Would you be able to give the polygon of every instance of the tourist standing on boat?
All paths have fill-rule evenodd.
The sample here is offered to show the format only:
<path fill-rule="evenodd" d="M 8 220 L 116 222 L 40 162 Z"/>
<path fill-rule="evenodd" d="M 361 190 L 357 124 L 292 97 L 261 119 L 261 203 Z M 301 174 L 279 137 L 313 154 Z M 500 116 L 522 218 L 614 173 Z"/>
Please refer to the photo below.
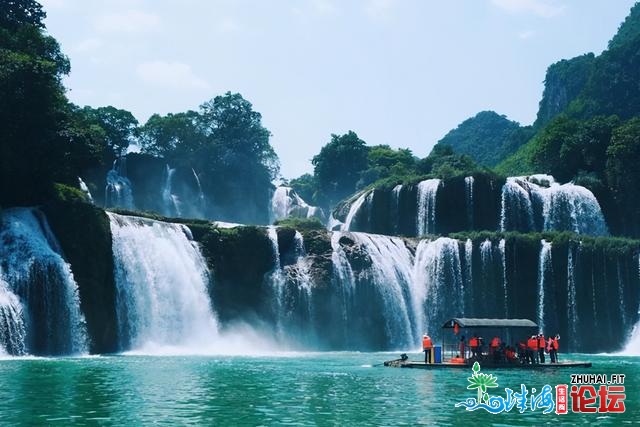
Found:
<path fill-rule="evenodd" d="M 459 345 L 459 354 L 461 358 L 465 359 L 465 336 L 461 336 L 460 342 Z"/>
<path fill-rule="evenodd" d="M 501 340 L 498 336 L 494 336 L 490 342 L 489 347 L 489 352 L 492 357 L 493 361 L 496 363 L 498 363 L 500 359 L 500 353 L 499 349 L 501 344 Z"/>
<path fill-rule="evenodd" d="M 431 351 L 433 347 L 433 344 L 431 339 L 427 334 L 423 335 L 423 350 L 425 353 L 425 364 L 427 363 L 431 363 Z"/>
<path fill-rule="evenodd" d="M 478 334 L 474 334 L 472 338 L 469 341 L 469 346 L 471 350 L 472 356 L 472 358 L 477 359 L 478 357 L 478 353 L 479 341 L 477 335 Z"/>
<path fill-rule="evenodd" d="M 546 343 L 544 335 L 541 332 L 538 336 L 538 351 L 539 363 L 544 364 L 545 362 L 545 357 L 544 352 L 545 354 Z"/>
<path fill-rule="evenodd" d="M 538 344 L 537 336 L 533 335 L 528 339 L 527 344 L 527 352 L 529 360 L 529 363 L 534 364 L 538 363 L 537 362 Z"/>
<path fill-rule="evenodd" d="M 556 334 L 555 338 L 549 337 L 547 348 L 549 352 L 551 361 L 551 363 L 557 363 L 557 352 L 559 348 L 559 344 L 558 342 L 561 336 L 557 335 Z"/>

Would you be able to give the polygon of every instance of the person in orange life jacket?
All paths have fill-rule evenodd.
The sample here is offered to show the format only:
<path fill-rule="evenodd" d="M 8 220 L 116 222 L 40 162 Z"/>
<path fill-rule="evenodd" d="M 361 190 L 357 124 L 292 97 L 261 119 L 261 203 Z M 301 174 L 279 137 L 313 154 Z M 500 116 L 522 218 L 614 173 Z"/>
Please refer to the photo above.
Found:
<path fill-rule="evenodd" d="M 430 337 L 427 334 L 423 335 L 423 350 L 425 353 L 425 363 L 431 363 L 431 350 L 433 347 L 432 341 Z"/>
<path fill-rule="evenodd" d="M 547 345 L 547 349 L 550 355 L 551 363 L 557 363 L 557 352 L 559 348 L 559 341 L 560 337 L 558 334 L 554 337 L 556 338 L 549 337 Z"/>
<path fill-rule="evenodd" d="M 538 343 L 537 336 L 533 335 L 528 339 L 527 343 L 528 355 L 529 361 L 532 365 L 537 363 L 538 345 Z"/>
<path fill-rule="evenodd" d="M 537 336 L 538 342 L 538 351 L 539 363 L 544 364 L 545 362 L 545 357 L 544 353 L 545 353 L 546 342 L 543 334 L 541 333 Z"/>
<path fill-rule="evenodd" d="M 499 348 L 501 343 L 500 337 L 494 336 L 490 342 L 489 354 L 493 356 L 494 363 L 495 362 L 499 361 L 500 356 L 499 352 Z"/>
<path fill-rule="evenodd" d="M 479 341 L 477 335 L 478 334 L 474 334 L 472 338 L 470 338 L 469 342 L 469 346 L 471 350 L 472 356 L 472 358 L 476 358 L 478 357 L 478 353 Z"/>
<path fill-rule="evenodd" d="M 459 356 L 464 359 L 465 357 L 465 336 L 461 336 L 460 342 L 459 345 Z"/>

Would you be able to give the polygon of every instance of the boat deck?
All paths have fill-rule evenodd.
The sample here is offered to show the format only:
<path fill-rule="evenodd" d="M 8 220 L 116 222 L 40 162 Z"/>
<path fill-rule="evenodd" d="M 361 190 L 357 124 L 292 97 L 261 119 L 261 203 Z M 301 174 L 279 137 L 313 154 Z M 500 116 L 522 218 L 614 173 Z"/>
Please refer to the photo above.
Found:
<path fill-rule="evenodd" d="M 485 362 L 480 362 L 482 368 L 501 369 L 526 369 L 524 370 L 571 368 L 588 368 L 592 366 L 592 362 L 564 362 L 540 364 L 500 363 L 500 364 Z M 451 363 L 447 362 L 427 364 L 426 362 L 397 359 L 384 362 L 384 366 L 406 368 L 429 369 L 454 368 L 458 368 L 471 369 L 473 362 L 461 363 Z"/>

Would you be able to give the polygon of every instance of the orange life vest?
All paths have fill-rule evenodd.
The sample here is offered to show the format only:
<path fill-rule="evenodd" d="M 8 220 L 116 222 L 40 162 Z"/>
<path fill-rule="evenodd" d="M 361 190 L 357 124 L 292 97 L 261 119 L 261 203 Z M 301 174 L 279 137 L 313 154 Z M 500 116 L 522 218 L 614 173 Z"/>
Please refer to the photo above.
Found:
<path fill-rule="evenodd" d="M 527 345 L 529 349 L 533 350 L 537 350 L 538 348 L 538 340 L 535 338 L 529 338 L 527 342 Z"/>
<path fill-rule="evenodd" d="M 490 347 L 497 348 L 500 346 L 500 339 L 499 337 L 495 337 L 491 340 Z"/>
<path fill-rule="evenodd" d="M 476 337 L 472 337 L 469 341 L 469 346 L 472 348 L 477 348 L 478 346 L 478 339 Z"/>
<path fill-rule="evenodd" d="M 545 340 L 544 336 L 542 336 L 538 338 L 538 347 L 544 349 L 545 347 Z"/>
<path fill-rule="evenodd" d="M 431 349 L 433 346 L 431 339 L 427 336 L 428 337 L 423 337 L 423 349 Z"/>

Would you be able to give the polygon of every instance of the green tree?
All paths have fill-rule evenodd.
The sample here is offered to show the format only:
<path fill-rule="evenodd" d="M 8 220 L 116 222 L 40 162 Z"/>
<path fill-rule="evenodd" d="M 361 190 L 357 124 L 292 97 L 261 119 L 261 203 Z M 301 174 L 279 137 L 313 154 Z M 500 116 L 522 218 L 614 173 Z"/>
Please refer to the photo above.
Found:
<path fill-rule="evenodd" d="M 112 150 L 115 156 L 118 157 L 126 153 L 127 149 L 132 142 L 134 142 L 137 134 L 138 122 L 132 114 L 128 111 L 109 106 L 105 107 L 94 108 L 86 106 L 82 109 L 82 113 L 86 115 L 87 119 L 101 127 L 104 131 L 107 147 Z"/>
<path fill-rule="evenodd" d="M 303 198 L 306 202 L 312 204 L 316 204 L 317 181 L 313 175 L 306 173 L 297 178 L 291 180 L 289 184 L 299 196 Z"/>
<path fill-rule="evenodd" d="M 341 136 L 332 134 L 330 142 L 322 147 L 320 153 L 313 157 L 312 162 L 314 166 L 314 175 L 317 181 L 319 192 L 319 202 L 324 205 L 332 205 L 355 191 L 361 174 L 368 166 L 368 149 L 365 142 L 359 138 L 355 132 L 351 131 Z"/>
<path fill-rule="evenodd" d="M 190 154 L 192 155 L 206 146 L 208 139 L 202 130 L 200 124 L 201 118 L 198 112 L 190 110 L 186 112 L 174 114 L 170 113 L 165 116 L 161 116 L 157 114 L 152 115 L 144 125 L 139 128 L 139 142 L 143 152 L 171 159 L 180 158 L 184 157 Z"/>
<path fill-rule="evenodd" d="M 611 143 L 607 149 L 606 174 L 608 184 L 620 209 L 624 214 L 624 221 L 627 225 L 627 232 L 634 235 L 640 235 L 640 203 L 638 196 L 640 189 L 640 118 L 635 118 L 614 130 Z"/>
<path fill-rule="evenodd" d="M 238 93 L 227 92 L 224 96 L 218 96 L 200 106 L 201 121 L 205 134 L 222 147 L 221 154 L 226 157 L 227 164 L 235 163 L 239 166 L 244 163 L 251 167 L 264 167 L 270 179 L 274 179 L 279 171 L 279 162 L 277 156 L 269 142 L 271 134 L 261 123 L 261 114 L 253 110 L 251 103 L 245 99 Z"/>
<path fill-rule="evenodd" d="M 416 167 L 417 159 L 412 153 L 410 149 L 401 149 L 395 150 L 387 145 L 379 145 L 368 148 L 368 165 L 367 169 L 361 172 L 361 177 L 357 184 L 357 188 L 362 188 L 378 180 L 393 177 L 401 178 L 414 173 Z"/>
<path fill-rule="evenodd" d="M 46 14 L 42 8 L 41 4 L 34 0 L 3 0 L 0 4 L 0 27 L 10 29 L 17 29 L 23 26 L 27 25 L 42 29 L 45 27 L 43 21 L 46 17 Z"/>
<path fill-rule="evenodd" d="M 53 180 L 70 181 L 76 179 L 71 164 L 82 158 L 84 137 L 79 137 L 78 128 L 68 129 L 64 127 L 75 122 L 61 82 L 62 77 L 70 71 L 69 61 L 61 52 L 57 41 L 44 33 L 42 20 L 45 16 L 38 3 L 30 1 L 4 1 L 0 6 L 0 202 L 11 203 L 33 203 L 41 200 Z"/>

